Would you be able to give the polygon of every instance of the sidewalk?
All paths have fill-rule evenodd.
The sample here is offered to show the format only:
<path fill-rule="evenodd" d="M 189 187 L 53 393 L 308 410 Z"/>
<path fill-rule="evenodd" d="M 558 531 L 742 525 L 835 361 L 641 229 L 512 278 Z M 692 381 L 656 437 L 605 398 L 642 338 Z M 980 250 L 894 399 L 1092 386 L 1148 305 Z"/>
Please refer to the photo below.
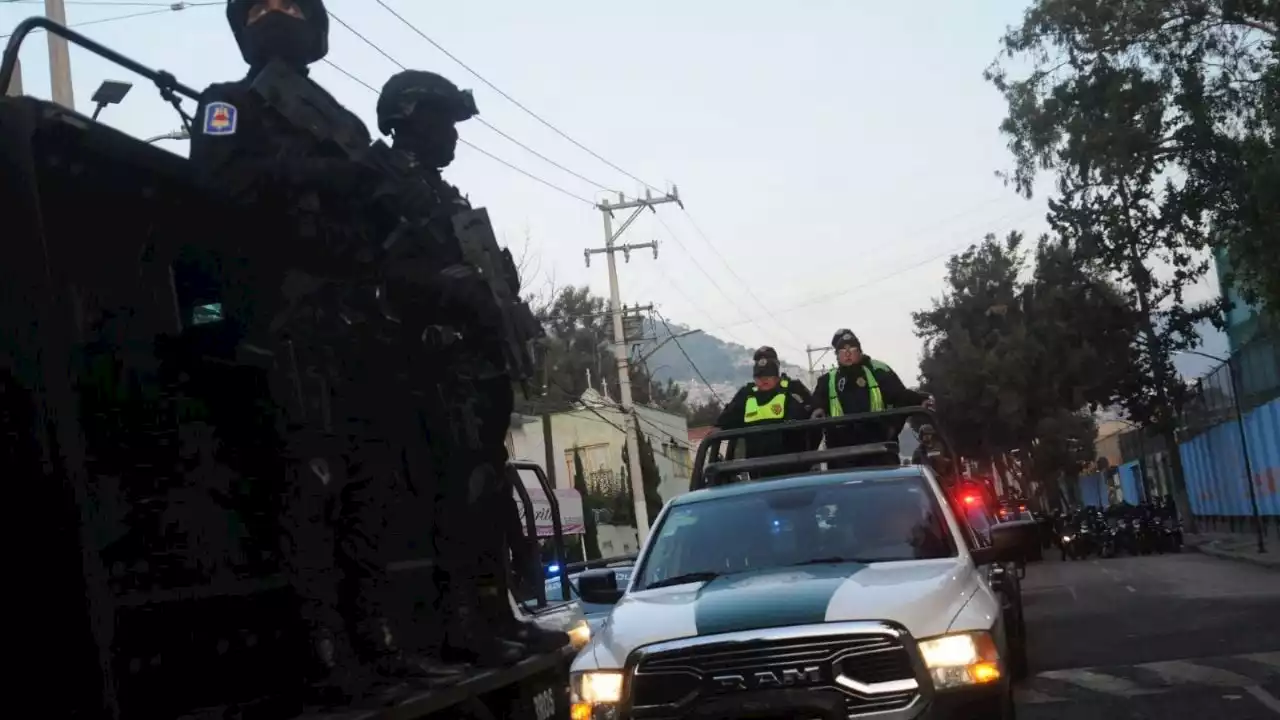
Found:
<path fill-rule="evenodd" d="M 1274 532 L 1264 538 L 1267 551 L 1264 555 L 1258 552 L 1256 535 L 1252 534 L 1213 532 L 1196 534 L 1185 533 L 1184 542 L 1186 549 L 1225 559 L 1235 560 L 1273 569 L 1280 569 L 1280 540 Z"/>

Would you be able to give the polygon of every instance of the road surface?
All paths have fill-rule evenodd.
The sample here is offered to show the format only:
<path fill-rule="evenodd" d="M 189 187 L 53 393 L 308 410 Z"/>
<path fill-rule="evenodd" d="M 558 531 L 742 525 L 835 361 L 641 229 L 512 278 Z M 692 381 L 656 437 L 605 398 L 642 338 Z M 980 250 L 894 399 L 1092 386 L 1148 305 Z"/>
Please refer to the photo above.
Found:
<path fill-rule="evenodd" d="M 1017 689 L 1018 720 L 1280 720 L 1280 571 L 1193 553 L 1067 562 L 1056 561 L 1056 550 L 1048 560 L 1030 565 L 1023 586 L 1030 651 L 1030 678 Z"/>

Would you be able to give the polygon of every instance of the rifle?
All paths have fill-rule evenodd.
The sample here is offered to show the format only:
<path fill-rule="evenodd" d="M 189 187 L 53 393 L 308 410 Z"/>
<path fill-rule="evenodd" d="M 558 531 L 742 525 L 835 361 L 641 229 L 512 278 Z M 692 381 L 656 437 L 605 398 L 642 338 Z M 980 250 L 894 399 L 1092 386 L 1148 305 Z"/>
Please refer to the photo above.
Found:
<path fill-rule="evenodd" d="M 393 187 L 400 223 L 380 245 L 384 254 L 406 235 L 420 235 L 431 227 L 426 221 L 441 201 L 401 153 L 397 153 L 380 140 L 369 145 L 369 135 L 362 123 L 325 92 L 279 61 L 272 61 L 253 80 L 251 88 L 263 104 L 291 124 L 307 131 L 323 144 L 331 144 L 348 158 L 369 168 Z M 453 238 L 431 238 L 459 254 L 464 262 L 476 270 L 485 282 L 500 312 L 503 354 L 507 372 L 529 394 L 528 382 L 534 374 L 532 343 L 546 334 L 530 308 L 519 296 L 519 274 L 510 251 L 499 247 L 486 210 L 482 208 L 458 213 L 452 218 Z"/>

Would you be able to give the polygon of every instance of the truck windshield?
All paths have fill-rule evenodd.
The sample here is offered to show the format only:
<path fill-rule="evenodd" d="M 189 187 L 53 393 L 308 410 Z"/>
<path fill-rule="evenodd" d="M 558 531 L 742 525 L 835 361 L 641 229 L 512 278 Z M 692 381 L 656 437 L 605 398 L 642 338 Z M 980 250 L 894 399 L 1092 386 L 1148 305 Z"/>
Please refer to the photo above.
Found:
<path fill-rule="evenodd" d="M 935 496 L 922 477 L 921 478 L 861 479 L 812 487 L 769 490 L 719 497 L 673 507 L 663 522 L 641 568 L 637 589 L 670 584 L 665 580 L 682 576 L 715 576 L 748 571 L 826 562 L 884 562 L 953 557 L 957 551 Z"/>

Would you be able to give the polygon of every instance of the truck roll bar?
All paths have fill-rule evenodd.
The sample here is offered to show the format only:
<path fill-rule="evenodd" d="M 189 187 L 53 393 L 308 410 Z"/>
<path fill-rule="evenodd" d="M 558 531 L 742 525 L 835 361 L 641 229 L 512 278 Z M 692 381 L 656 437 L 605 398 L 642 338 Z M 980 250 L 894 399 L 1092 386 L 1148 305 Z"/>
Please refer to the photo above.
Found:
<path fill-rule="evenodd" d="M 720 458 L 720 445 L 723 441 L 777 433 L 801 433 L 860 424 L 873 420 L 909 419 L 917 417 L 927 418 L 939 436 L 956 472 L 959 467 L 953 448 L 935 413 L 921 406 L 913 406 L 874 412 L 858 413 L 836 417 L 783 422 L 747 428 L 716 430 L 708 434 L 699 444 L 692 470 L 690 489 L 696 490 L 724 483 L 723 476 L 758 470 L 775 469 L 780 467 L 814 465 L 824 462 L 898 452 L 897 440 L 855 446 L 831 448 L 763 457 L 734 460 L 725 460 Z"/>
<path fill-rule="evenodd" d="M 0 88 L 9 88 L 12 78 L 16 71 L 21 46 L 28 35 L 39 28 L 45 30 L 152 81 L 164 99 L 174 106 L 187 124 L 189 120 L 181 108 L 181 102 L 175 93 L 198 102 L 200 93 L 177 80 L 171 73 L 161 70 L 154 70 L 75 31 L 46 17 L 33 16 L 19 23 L 9 38 L 0 63 Z"/>

